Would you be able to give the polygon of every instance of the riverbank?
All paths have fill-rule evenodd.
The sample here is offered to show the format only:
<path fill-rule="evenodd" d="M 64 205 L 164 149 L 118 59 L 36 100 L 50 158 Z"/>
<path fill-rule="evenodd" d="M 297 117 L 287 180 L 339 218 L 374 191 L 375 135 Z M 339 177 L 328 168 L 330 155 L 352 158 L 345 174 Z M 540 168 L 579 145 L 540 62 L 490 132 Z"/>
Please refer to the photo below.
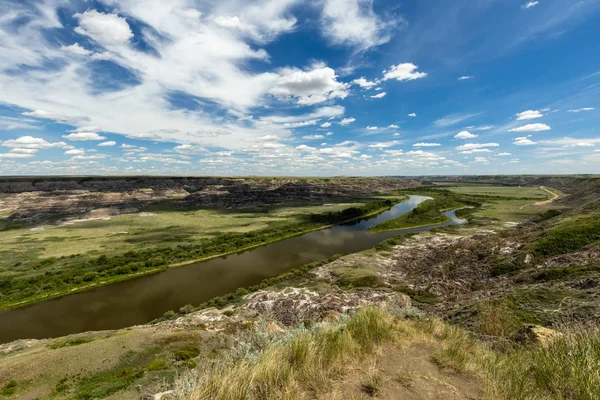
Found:
<path fill-rule="evenodd" d="M 178 253 L 173 253 L 172 248 L 165 249 L 170 258 L 193 257 L 185 261 L 162 264 L 161 260 L 165 259 L 160 249 L 127 253 L 125 258 L 118 256 L 110 258 L 103 256 L 96 258 L 96 264 L 86 268 L 83 272 L 77 272 L 82 268 L 75 264 L 67 266 L 70 279 L 78 279 L 86 281 L 78 284 L 67 284 L 59 290 L 31 295 L 24 299 L 22 293 L 17 293 L 18 300 L 0 302 L 0 312 L 23 307 L 37 303 L 87 291 L 120 282 L 155 274 L 170 269 L 183 267 L 254 249 L 311 232 L 327 229 L 338 224 L 347 223 L 379 214 L 396 204 L 407 200 L 409 196 L 397 196 L 393 199 L 377 200 L 359 208 L 350 208 L 334 213 L 311 215 L 312 222 L 297 224 L 278 229 L 270 229 L 242 234 L 228 235 L 212 239 L 209 244 L 199 248 L 195 248 L 190 245 L 175 247 Z M 198 257 L 193 255 L 199 252 L 205 253 L 205 249 L 231 247 L 231 243 L 245 243 L 251 243 L 223 251 L 216 251 L 208 256 Z M 116 271 L 116 275 L 100 274 L 104 271 L 112 271 L 106 265 Z M 5 296 L 10 288 L 5 281 L 0 286 L 5 288 Z M 55 274 L 46 279 L 42 279 L 41 283 L 48 282 L 55 278 Z M 158 262 L 152 261 L 151 268 L 147 268 L 148 260 L 158 259 Z M 87 277 L 93 276 L 91 284 Z M 333 220 L 336 222 L 326 223 Z M 27 284 L 32 285 L 32 281 Z"/>

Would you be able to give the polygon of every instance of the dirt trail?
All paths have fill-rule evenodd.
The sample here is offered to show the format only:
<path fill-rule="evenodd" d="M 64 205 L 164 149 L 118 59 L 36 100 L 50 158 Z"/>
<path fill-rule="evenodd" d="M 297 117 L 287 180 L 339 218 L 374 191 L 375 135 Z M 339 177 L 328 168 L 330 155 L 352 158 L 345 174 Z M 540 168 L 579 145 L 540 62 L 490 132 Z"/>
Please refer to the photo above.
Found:
<path fill-rule="evenodd" d="M 535 206 L 542 206 L 547 205 L 559 198 L 559 195 L 555 193 L 543 186 L 540 186 L 540 189 L 545 191 L 554 197 L 551 199 L 544 201 L 534 203 Z"/>
<path fill-rule="evenodd" d="M 381 384 L 376 394 L 377 398 L 389 400 L 397 399 L 416 400 L 469 400 L 482 398 L 482 384 L 475 379 L 453 371 L 439 367 L 432 359 L 438 349 L 433 344 L 416 343 L 406 348 L 401 349 L 393 347 L 385 349 L 378 363 L 369 370 L 362 370 L 338 384 L 339 390 L 335 399 L 366 399 L 374 397 L 367 394 L 362 384 L 368 374 L 377 373 L 381 378 Z"/>
<path fill-rule="evenodd" d="M 559 195 L 553 192 L 544 186 L 540 186 L 539 188 L 553 196 L 552 198 L 547 200 L 521 206 L 520 209 L 531 206 L 544 206 L 548 205 L 552 203 L 557 199 L 559 198 Z"/>

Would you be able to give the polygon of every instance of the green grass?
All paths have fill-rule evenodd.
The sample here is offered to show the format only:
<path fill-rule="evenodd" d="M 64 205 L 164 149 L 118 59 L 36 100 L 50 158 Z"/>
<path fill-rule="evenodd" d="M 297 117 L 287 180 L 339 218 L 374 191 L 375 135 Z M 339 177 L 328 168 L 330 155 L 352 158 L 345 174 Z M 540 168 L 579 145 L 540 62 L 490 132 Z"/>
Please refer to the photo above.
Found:
<path fill-rule="evenodd" d="M 515 198 L 535 200 L 546 200 L 552 197 L 549 194 L 538 187 L 524 186 L 520 187 L 512 186 L 478 185 L 461 185 L 459 186 L 454 186 L 444 187 L 448 190 L 460 194 L 467 194 L 487 196 L 497 196 L 511 198 Z"/>
<path fill-rule="evenodd" d="M 568 253 L 579 249 L 595 242 L 600 241 L 600 215 L 594 213 L 593 215 L 571 219 L 567 219 L 552 227 L 541 235 L 541 237 L 534 243 L 533 250 L 536 255 L 545 256 L 551 256 Z"/>

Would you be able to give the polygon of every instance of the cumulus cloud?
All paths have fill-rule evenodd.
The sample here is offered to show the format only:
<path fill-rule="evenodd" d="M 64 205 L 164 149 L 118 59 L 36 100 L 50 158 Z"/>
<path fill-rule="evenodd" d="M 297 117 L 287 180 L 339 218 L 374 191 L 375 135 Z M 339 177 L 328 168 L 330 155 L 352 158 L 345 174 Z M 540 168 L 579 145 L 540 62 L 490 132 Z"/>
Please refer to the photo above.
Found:
<path fill-rule="evenodd" d="M 511 156 L 512 154 L 508 152 L 501 152 L 503 153 L 499 153 L 498 156 Z"/>
<path fill-rule="evenodd" d="M 377 130 L 380 128 L 376 126 L 367 126 L 366 129 L 372 131 Z"/>
<path fill-rule="evenodd" d="M 286 68 L 280 71 L 281 77 L 278 79 L 276 84 L 269 92 L 278 98 L 283 99 L 291 98 L 296 100 L 298 104 L 305 105 L 311 105 L 321 103 L 331 99 L 338 98 L 342 99 L 348 96 L 348 84 L 337 81 L 337 75 L 333 69 L 325 66 L 317 66 L 312 69 L 305 71 L 295 68 Z"/>
<path fill-rule="evenodd" d="M 457 79 L 460 80 L 468 80 L 473 78 L 473 76 L 461 76 Z"/>
<path fill-rule="evenodd" d="M 392 65 L 388 70 L 384 70 L 383 73 L 384 74 L 383 79 L 384 81 L 388 80 L 393 79 L 400 81 L 406 81 L 419 79 L 427 77 L 427 73 L 421 72 L 417 72 L 418 68 L 415 64 L 409 63 L 402 63 L 397 65 Z"/>
<path fill-rule="evenodd" d="M 515 128 L 508 130 L 511 132 L 531 132 L 546 131 L 551 130 L 551 127 L 545 124 L 541 123 L 536 123 L 534 124 L 529 124 Z"/>
<path fill-rule="evenodd" d="M 417 117 L 417 114 L 413 112 L 413 113 L 408 114 L 409 117 Z"/>
<path fill-rule="evenodd" d="M 324 128 L 327 128 L 331 126 L 332 125 L 331 122 L 326 122 L 320 125 L 320 126 Z"/>
<path fill-rule="evenodd" d="M 80 132 L 78 133 L 72 133 L 68 135 L 63 135 L 63 138 L 73 141 L 97 141 L 106 139 L 106 137 L 102 136 L 95 132 Z"/>
<path fill-rule="evenodd" d="M 124 44 L 134 36 L 126 19 L 114 14 L 105 14 L 92 9 L 84 12 L 75 14 L 73 17 L 79 21 L 79 26 L 73 30 L 77 33 L 89 37 L 102 45 L 107 47 Z"/>
<path fill-rule="evenodd" d="M 392 124 L 387 127 L 390 129 L 398 129 L 399 127 L 399 126 L 395 124 Z"/>
<path fill-rule="evenodd" d="M 98 144 L 97 146 L 102 147 L 112 147 L 116 145 L 116 142 L 114 141 L 106 141 L 108 142 L 103 142 Z"/>
<path fill-rule="evenodd" d="M 354 79 L 352 82 L 352 83 L 361 87 L 367 89 L 371 88 L 377 85 L 378 83 L 373 81 L 369 81 L 364 77 L 359 77 L 361 78 Z"/>
<path fill-rule="evenodd" d="M 387 93 L 385 92 L 381 92 L 375 95 L 371 95 L 370 98 L 376 99 L 380 99 L 386 96 Z"/>
<path fill-rule="evenodd" d="M 515 145 L 521 146 L 526 145 L 533 145 L 537 144 L 537 143 L 531 140 L 531 135 L 524 137 L 519 137 L 512 139 L 514 140 L 513 143 Z"/>
<path fill-rule="evenodd" d="M 521 120 L 527 120 L 539 118 L 543 117 L 543 115 L 540 111 L 536 110 L 528 110 L 516 114 L 518 118 L 516 119 Z"/>
<path fill-rule="evenodd" d="M 389 31 L 394 25 L 394 21 L 386 21 L 381 18 L 373 11 L 373 0 L 323 0 L 323 7 L 321 23 L 321 29 L 324 36 L 333 44 L 353 46 L 361 50 L 365 50 L 388 42 L 390 38 Z"/>
<path fill-rule="evenodd" d="M 73 146 L 68 145 L 64 142 L 51 143 L 41 138 L 37 138 L 30 136 L 24 136 L 14 139 L 6 140 L 0 144 L 4 147 L 10 148 L 9 152 L 0 154 L 0 158 L 22 159 L 34 157 L 37 152 L 43 149 L 59 148 L 62 149 L 73 149 Z"/>
<path fill-rule="evenodd" d="M 458 133 L 453 137 L 456 139 L 470 139 L 478 137 L 478 135 L 474 134 L 471 133 L 465 130 Z"/>
<path fill-rule="evenodd" d="M 346 126 L 356 121 L 356 119 L 351 117 L 349 118 L 345 118 L 340 121 L 339 124 L 343 126 Z"/>

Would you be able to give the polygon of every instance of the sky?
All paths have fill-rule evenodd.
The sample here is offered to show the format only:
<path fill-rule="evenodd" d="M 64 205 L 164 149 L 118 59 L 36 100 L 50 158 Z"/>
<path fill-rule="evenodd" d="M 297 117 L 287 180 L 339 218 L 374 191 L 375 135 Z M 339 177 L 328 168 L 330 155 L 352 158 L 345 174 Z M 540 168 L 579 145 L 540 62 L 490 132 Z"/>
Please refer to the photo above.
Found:
<path fill-rule="evenodd" d="M 207 175 L 338 176 L 600 173 L 600 0 L 218 0 L 1 0 L 0 5 L 0 175 Z"/>

